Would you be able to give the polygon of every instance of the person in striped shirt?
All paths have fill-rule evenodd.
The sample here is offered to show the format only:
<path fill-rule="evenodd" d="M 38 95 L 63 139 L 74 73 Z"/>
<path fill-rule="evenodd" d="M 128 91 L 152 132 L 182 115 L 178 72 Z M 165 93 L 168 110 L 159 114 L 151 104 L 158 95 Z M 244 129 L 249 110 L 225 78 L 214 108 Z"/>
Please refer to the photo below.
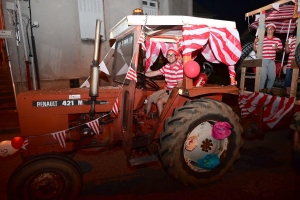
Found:
<path fill-rule="evenodd" d="M 276 68 L 274 60 L 275 60 L 276 56 L 276 52 L 280 52 L 282 49 L 282 43 L 280 39 L 276 37 L 274 37 L 274 33 L 276 28 L 275 24 L 271 23 L 270 23 L 266 25 L 266 36 L 264 37 L 263 46 L 262 59 L 263 59 L 262 63 L 260 81 L 260 91 L 262 91 L 263 90 L 265 86 L 265 82 L 268 76 L 267 90 L 267 94 L 271 94 L 271 90 L 273 86 L 276 76 Z M 259 39 L 257 37 L 254 41 L 253 46 L 253 50 L 257 52 L 258 43 Z"/>
<path fill-rule="evenodd" d="M 183 80 L 183 67 L 180 61 L 179 60 L 179 54 L 175 49 L 171 48 L 167 51 L 166 55 L 168 62 L 169 63 L 164 66 L 158 70 L 146 72 L 145 75 L 148 77 L 152 77 L 160 75 L 164 75 L 165 77 L 166 85 L 165 89 L 160 90 L 154 93 L 148 97 L 148 100 L 146 108 L 146 114 L 148 115 L 151 109 L 152 103 L 155 103 L 157 106 L 159 114 L 159 116 L 162 112 L 164 104 L 166 103 L 168 99 L 172 89 L 175 87 L 181 87 Z"/>
<path fill-rule="evenodd" d="M 297 27 L 294 32 L 289 38 L 286 42 L 285 45 L 285 52 L 290 55 L 288 57 L 288 62 L 286 66 L 286 73 L 285 80 L 286 92 L 289 97 L 290 93 L 291 83 L 292 78 L 292 74 L 293 70 L 292 71 L 291 65 L 292 59 L 293 59 L 295 55 L 296 39 Z"/>

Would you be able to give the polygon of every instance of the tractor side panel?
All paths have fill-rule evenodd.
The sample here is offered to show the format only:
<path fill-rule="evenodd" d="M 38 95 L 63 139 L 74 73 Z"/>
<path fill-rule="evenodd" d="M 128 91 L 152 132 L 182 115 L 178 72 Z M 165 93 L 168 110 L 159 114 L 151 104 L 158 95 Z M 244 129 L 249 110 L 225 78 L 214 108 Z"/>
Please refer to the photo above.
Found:
<path fill-rule="evenodd" d="M 91 108 L 89 93 L 89 89 L 85 88 L 74 88 L 70 89 L 65 89 L 46 91 L 30 91 L 21 93 L 17 96 L 19 119 L 21 134 L 23 136 L 41 135 L 69 129 L 69 115 L 74 114 L 88 114 Z M 110 112 L 116 100 L 119 90 L 118 88 L 110 87 L 105 88 L 107 89 L 99 88 L 99 96 L 95 108 L 96 112 Z"/>

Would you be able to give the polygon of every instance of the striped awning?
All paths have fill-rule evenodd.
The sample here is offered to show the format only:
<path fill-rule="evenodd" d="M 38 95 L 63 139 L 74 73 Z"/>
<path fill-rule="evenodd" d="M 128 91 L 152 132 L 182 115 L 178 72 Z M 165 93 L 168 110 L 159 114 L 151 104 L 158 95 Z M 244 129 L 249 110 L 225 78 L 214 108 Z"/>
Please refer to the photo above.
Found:
<path fill-rule="evenodd" d="M 265 19 L 265 24 L 271 23 L 271 22 L 275 24 L 276 26 L 276 33 L 288 33 L 288 31 L 290 20 L 292 20 L 291 22 L 290 29 L 289 33 L 292 33 L 295 29 L 297 25 L 296 20 L 298 19 L 294 18 L 293 19 L 294 9 L 294 5 L 285 5 L 280 7 L 279 6 L 279 11 L 274 9 L 268 12 L 266 12 Z M 258 25 L 258 18 L 256 21 L 249 25 L 251 26 L 252 28 L 257 29 Z"/>

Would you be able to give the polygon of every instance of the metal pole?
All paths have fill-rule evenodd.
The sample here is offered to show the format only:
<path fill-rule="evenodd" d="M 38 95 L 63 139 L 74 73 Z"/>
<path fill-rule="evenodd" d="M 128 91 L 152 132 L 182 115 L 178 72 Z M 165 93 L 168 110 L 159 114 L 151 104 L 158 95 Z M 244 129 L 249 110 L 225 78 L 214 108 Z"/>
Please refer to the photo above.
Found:
<path fill-rule="evenodd" d="M 283 65 L 285 54 L 284 48 L 283 50 L 283 54 L 281 64 L 280 71 L 278 75 L 278 79 L 279 77 L 280 79 L 281 71 L 283 69 Z M 287 41 L 289 36 L 290 28 L 292 19 L 290 19 L 288 29 L 287 35 L 286 36 L 286 40 L 284 41 Z"/>
<path fill-rule="evenodd" d="M 10 60 L 10 56 L 9 54 L 7 41 L 5 38 L 5 43 L 7 56 L 9 64 L 10 72 L 12 83 L 14 94 L 14 96 L 16 104 L 16 108 L 18 111 L 18 105 L 16 95 L 16 90 L 13 76 L 12 71 L 11 63 Z"/>
<path fill-rule="evenodd" d="M 24 29 L 23 25 L 22 14 L 20 6 L 20 2 L 18 0 L 17 2 L 17 6 L 19 15 L 19 19 L 21 31 L 23 41 L 23 45 L 25 57 L 25 59 L 27 74 L 28 88 L 29 90 L 33 89 L 31 87 L 31 80 L 29 66 L 29 62 L 28 57 L 27 50 L 24 33 Z"/>
<path fill-rule="evenodd" d="M 29 1 L 29 5 L 30 21 L 29 19 L 31 34 L 31 40 L 32 44 L 33 56 L 34 66 L 36 74 L 37 88 L 40 89 L 40 81 L 38 65 L 37 55 L 36 50 L 35 39 L 33 35 L 32 27 L 32 23 L 31 8 L 31 3 L 30 3 L 31 1 L 29 0 L 28 3 Z"/>
<path fill-rule="evenodd" d="M 24 31 L 22 20 L 22 15 L 20 7 L 20 5 L 19 1 L 17 1 L 17 5 L 19 14 L 19 19 L 21 31 L 23 42 L 24 51 L 25 55 L 25 60 L 28 61 L 27 49 L 25 40 Z"/>

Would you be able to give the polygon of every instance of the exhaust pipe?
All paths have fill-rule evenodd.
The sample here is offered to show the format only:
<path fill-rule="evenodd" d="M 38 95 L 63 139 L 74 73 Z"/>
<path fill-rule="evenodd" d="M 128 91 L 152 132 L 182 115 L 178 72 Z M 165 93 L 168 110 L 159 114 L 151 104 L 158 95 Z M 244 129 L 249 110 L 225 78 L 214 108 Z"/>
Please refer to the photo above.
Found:
<path fill-rule="evenodd" d="M 90 92 L 89 96 L 91 97 L 91 105 L 90 116 L 93 117 L 95 116 L 95 110 L 96 98 L 98 97 L 99 77 L 99 58 L 100 40 L 100 26 L 102 21 L 98 19 L 96 21 L 95 39 L 94 50 L 94 54 L 92 64 L 90 70 L 90 74 L 91 80 L 90 78 L 91 83 L 90 86 Z"/>

